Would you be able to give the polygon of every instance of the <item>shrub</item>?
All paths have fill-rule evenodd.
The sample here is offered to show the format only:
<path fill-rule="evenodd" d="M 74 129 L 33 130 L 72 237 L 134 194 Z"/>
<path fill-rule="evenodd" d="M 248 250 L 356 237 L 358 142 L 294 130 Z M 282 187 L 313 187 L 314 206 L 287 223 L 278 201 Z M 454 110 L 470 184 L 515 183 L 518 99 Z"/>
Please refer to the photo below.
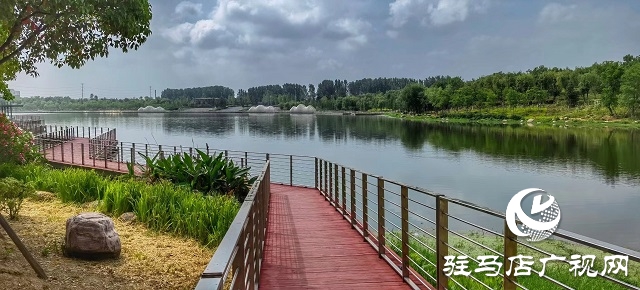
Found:
<path fill-rule="evenodd" d="M 22 130 L 14 123 L 9 120 L 4 114 L 0 114 L 0 163 L 17 163 L 22 164 L 37 159 L 39 155 L 37 148 L 34 144 L 33 136 L 30 132 Z"/>
<path fill-rule="evenodd" d="M 224 157 L 222 153 L 214 157 L 196 149 L 197 153 L 194 157 L 186 153 L 160 158 L 158 154 L 152 158 L 143 154 L 140 155 L 145 158 L 146 166 L 142 168 L 145 170 L 145 176 L 153 181 L 161 179 L 169 180 L 175 184 L 188 186 L 190 189 L 199 191 L 206 194 L 213 195 L 220 193 L 235 196 L 239 202 L 243 202 L 251 187 L 257 178 L 248 176 L 250 168 L 243 168 L 234 164 L 232 160 Z"/>
<path fill-rule="evenodd" d="M 16 219 L 17 217 L 24 199 L 31 196 L 35 195 L 35 191 L 32 186 L 19 181 L 17 179 L 10 177 L 0 179 L 0 210 L 8 211 L 10 219 Z"/>

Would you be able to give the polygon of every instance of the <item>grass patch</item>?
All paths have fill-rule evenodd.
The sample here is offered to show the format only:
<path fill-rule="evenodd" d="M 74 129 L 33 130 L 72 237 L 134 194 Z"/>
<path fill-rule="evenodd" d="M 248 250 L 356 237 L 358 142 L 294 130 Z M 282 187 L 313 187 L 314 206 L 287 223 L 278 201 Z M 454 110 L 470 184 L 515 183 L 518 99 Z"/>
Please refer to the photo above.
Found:
<path fill-rule="evenodd" d="M 628 289 L 600 277 L 574 276 L 574 272 L 570 271 L 571 265 L 556 261 L 549 261 L 545 269 L 545 275 L 550 277 L 574 289 Z M 409 237 L 411 267 L 433 285 L 437 282 L 430 277 L 436 277 L 436 269 L 433 265 L 436 261 L 436 255 L 430 248 L 435 249 L 435 239 L 415 234 Z M 503 289 L 503 280 L 501 276 L 491 277 L 482 272 L 475 274 L 474 269 L 479 268 L 479 264 L 471 259 L 475 259 L 479 256 L 496 254 L 459 237 L 450 235 L 448 244 L 452 246 L 469 257 L 468 269 L 475 278 L 493 289 Z M 565 257 L 570 260 L 571 255 L 595 255 L 596 259 L 592 269 L 602 272 L 604 264 L 603 257 L 609 254 L 588 247 L 559 240 L 546 240 L 531 245 L 556 256 Z M 530 276 L 518 276 L 517 281 L 528 289 L 565 289 L 545 278 L 532 271 Z M 478 233 L 467 233 L 467 237 L 499 253 L 503 253 L 503 238 L 485 235 Z M 640 264 L 629 261 L 627 277 L 621 273 L 609 275 L 635 286 L 640 286 Z M 469 277 L 452 275 L 449 282 L 449 289 L 464 289 L 451 280 L 454 279 L 466 289 L 487 289 L 483 285 Z M 543 266 L 539 259 L 549 257 L 522 245 L 518 245 L 518 255 L 532 256 L 534 263 L 531 267 L 539 272 Z M 401 243 L 398 238 L 400 233 L 387 233 L 386 237 L 390 248 L 400 256 Z M 463 255 L 449 247 L 449 255 L 459 256 Z M 497 259 L 502 264 L 503 258 Z"/>
<path fill-rule="evenodd" d="M 83 203 L 97 201 L 98 209 L 104 213 L 116 216 L 126 212 L 134 212 L 138 220 L 150 228 L 158 231 L 167 232 L 196 239 L 204 245 L 213 247 L 219 244 L 232 222 L 240 206 L 235 197 L 226 195 L 218 195 L 208 196 L 192 191 L 185 187 L 175 185 L 167 181 L 161 181 L 151 184 L 135 179 L 122 177 L 116 178 L 104 176 L 94 171 L 70 168 L 61 170 L 53 169 L 46 165 L 32 164 L 21 166 L 5 164 L 0 164 L 0 178 L 7 177 L 12 177 L 30 184 L 38 190 L 54 192 L 64 202 Z"/>
<path fill-rule="evenodd" d="M 595 106 L 586 106 L 575 108 L 569 108 L 562 106 L 529 106 L 525 107 L 481 109 L 465 109 L 444 111 L 432 114 L 418 115 L 412 115 L 390 112 L 386 112 L 387 116 L 417 121 L 434 122 L 467 123 L 494 124 L 521 124 L 528 123 L 528 120 L 533 119 L 532 125 L 541 126 L 603 127 L 630 128 L 640 128 L 640 121 L 636 119 L 627 118 L 625 113 L 615 117 L 610 115 L 607 109 Z"/>

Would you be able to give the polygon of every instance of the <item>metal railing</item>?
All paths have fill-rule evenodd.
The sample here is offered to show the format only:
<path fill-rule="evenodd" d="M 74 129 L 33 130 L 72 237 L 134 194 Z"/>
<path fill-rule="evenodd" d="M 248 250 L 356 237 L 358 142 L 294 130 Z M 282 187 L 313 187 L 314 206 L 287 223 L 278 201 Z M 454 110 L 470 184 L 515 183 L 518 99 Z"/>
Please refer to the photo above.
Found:
<path fill-rule="evenodd" d="M 89 158 L 96 159 L 101 159 L 105 160 L 116 161 L 118 158 L 119 149 L 118 148 L 118 142 L 115 128 L 107 131 L 99 135 L 89 139 Z"/>
<path fill-rule="evenodd" d="M 362 236 L 397 273 L 415 289 L 435 287 L 439 289 L 453 288 L 462 289 L 529 289 L 518 281 L 515 268 L 523 266 L 522 260 L 510 259 L 519 255 L 537 257 L 549 257 L 553 254 L 560 257 L 552 245 L 546 248 L 517 238 L 507 227 L 504 214 L 461 200 L 434 193 L 424 189 L 393 181 L 321 159 L 316 158 L 317 173 L 314 184 L 336 210 L 345 217 Z M 628 263 L 640 262 L 640 253 L 565 231 L 559 230 L 552 235 L 570 248 L 577 244 L 590 254 L 597 252 L 614 255 L 628 256 Z M 478 266 L 481 262 L 469 252 L 472 248 L 484 256 L 496 256 L 496 266 L 500 265 L 496 272 L 499 285 L 493 284 L 482 278 L 483 273 L 474 276 L 472 265 Z M 531 272 L 539 279 L 543 279 L 555 288 L 573 289 L 571 281 L 562 281 L 556 276 L 541 272 L 539 268 L 531 266 Z M 584 277 L 598 281 L 607 281 L 622 288 L 639 289 L 638 285 L 632 285 L 618 276 L 599 271 L 592 277 Z M 457 268 L 446 259 L 452 256 L 466 256 L 469 275 L 455 276 L 446 274 Z M 568 259 L 557 263 L 570 264 Z M 579 249 L 569 249 L 575 255 Z"/>
<path fill-rule="evenodd" d="M 47 128 L 45 122 L 42 118 L 38 116 L 22 115 L 12 116 L 11 121 L 23 130 L 28 131 L 35 135 L 39 135 L 45 133 Z"/>
<path fill-rule="evenodd" d="M 276 183 L 286 184 L 294 186 L 300 186 L 313 187 L 314 173 L 314 159 L 304 156 L 264 153 L 222 149 L 210 147 L 207 143 L 204 147 L 190 147 L 174 145 L 165 145 L 127 142 L 118 142 L 114 144 L 109 140 L 103 145 L 111 148 L 108 155 L 104 149 L 99 156 L 92 156 L 89 151 L 89 144 L 87 140 L 90 136 L 97 136 L 113 130 L 108 128 L 63 127 L 58 129 L 69 133 L 65 133 L 66 138 L 58 138 L 60 130 L 48 135 L 40 135 L 35 138 L 37 144 L 46 145 L 40 147 L 47 160 L 54 163 L 69 165 L 87 166 L 95 168 L 121 172 L 126 172 L 128 163 L 135 164 L 137 168 L 144 167 L 145 163 L 144 156 L 160 158 L 178 154 L 187 154 L 194 156 L 200 151 L 208 155 L 221 154 L 235 163 L 245 167 L 249 167 L 252 175 L 258 175 L 260 169 L 265 161 L 269 160 L 271 165 L 271 180 Z M 56 130 L 55 126 L 51 129 Z"/>
<path fill-rule="evenodd" d="M 144 156 L 165 156 L 177 154 L 197 154 L 197 149 L 207 154 L 221 154 L 245 167 L 251 167 L 251 174 L 261 176 L 262 182 L 317 188 L 326 199 L 404 280 L 415 289 L 435 287 L 439 289 L 451 288 L 460 289 L 527 289 L 526 281 L 519 281 L 514 268 L 523 266 L 522 260 L 511 262 L 508 258 L 520 255 L 543 256 L 558 255 L 558 249 L 566 247 L 573 253 L 578 253 L 581 246 L 586 254 L 596 253 L 628 256 L 630 264 L 640 262 L 640 253 L 562 230 L 556 231 L 552 237 L 562 242 L 545 247 L 545 243 L 530 243 L 516 237 L 505 224 L 505 214 L 484 207 L 354 169 L 316 157 L 215 149 L 207 145 L 203 148 L 119 142 L 117 158 L 114 162 L 105 160 L 96 163 L 95 159 L 91 160 L 94 167 L 112 170 L 126 171 L 126 163 L 134 162 L 143 166 Z M 237 289 L 247 289 L 259 281 L 259 265 L 249 265 L 250 259 L 243 264 L 235 260 L 239 230 L 265 226 L 248 223 L 261 222 L 252 215 L 251 221 L 242 222 L 240 229 L 230 230 L 224 238 L 234 242 L 223 242 L 216 251 L 229 256 L 228 260 L 217 258 L 215 263 L 208 265 L 217 269 L 224 266 L 225 271 L 217 270 L 203 274 L 204 283 L 219 283 L 227 278 L 226 274 L 253 275 L 237 285 Z M 452 267 L 447 258 L 453 255 L 468 257 L 469 264 L 479 265 L 481 261 L 473 257 L 471 251 L 497 257 L 496 263 L 500 265 L 493 282 L 488 282 L 479 275 L 455 276 L 445 274 Z M 40 139 L 41 142 L 57 142 L 58 146 L 48 150 L 49 161 L 70 164 L 79 164 L 87 161 L 83 158 L 74 160 L 59 154 L 70 150 L 73 157 L 73 143 L 57 140 Z M 532 267 L 532 273 L 549 284 L 561 289 L 577 289 L 573 284 L 552 273 L 541 273 L 540 268 Z M 637 285 L 632 285 L 621 276 L 603 272 L 588 278 L 594 281 L 607 281 L 610 285 L 633 289 L 640 289 Z M 245 217 L 250 212 L 255 213 L 245 202 L 238 217 Z M 557 262 L 563 266 L 570 263 L 566 260 Z M 260 235 L 259 243 L 265 242 Z M 242 268 L 242 264 L 253 269 Z M 75 129 L 76 136 L 81 131 Z M 51 149 L 59 150 L 52 154 Z M 269 167 L 263 168 L 266 161 Z"/>
<path fill-rule="evenodd" d="M 209 290 L 226 288 L 231 289 L 256 289 L 260 280 L 260 274 L 266 237 L 267 222 L 270 193 L 270 162 L 267 160 L 258 178 L 252 187 L 250 192 L 244 201 L 238 213 L 202 275 L 195 289 Z"/>

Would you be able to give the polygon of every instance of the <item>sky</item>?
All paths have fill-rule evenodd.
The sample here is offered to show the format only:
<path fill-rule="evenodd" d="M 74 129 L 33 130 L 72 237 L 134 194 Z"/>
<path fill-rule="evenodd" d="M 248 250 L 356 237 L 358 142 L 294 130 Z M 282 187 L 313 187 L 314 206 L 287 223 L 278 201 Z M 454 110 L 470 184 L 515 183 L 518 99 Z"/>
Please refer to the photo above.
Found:
<path fill-rule="evenodd" d="M 350 81 L 370 77 L 399 77 L 422 78 L 439 75 L 459 76 L 467 80 L 496 72 L 524 71 L 542 65 L 550 67 L 567 67 L 586 66 L 606 60 L 621 60 L 625 54 L 640 55 L 640 0 L 556 0 L 248 0 L 194 0 L 188 1 L 150 0 L 153 14 L 152 34 L 139 50 L 126 53 L 112 49 L 108 58 L 95 59 L 79 69 L 57 68 L 45 63 L 38 66 L 40 75 L 37 79 L 21 74 L 9 87 L 21 91 L 21 96 L 69 96 L 73 98 L 88 97 L 90 93 L 109 98 L 135 97 L 160 94 L 163 89 L 222 85 L 237 90 L 261 85 L 291 83 L 316 85 L 324 79 L 345 79 Z"/>

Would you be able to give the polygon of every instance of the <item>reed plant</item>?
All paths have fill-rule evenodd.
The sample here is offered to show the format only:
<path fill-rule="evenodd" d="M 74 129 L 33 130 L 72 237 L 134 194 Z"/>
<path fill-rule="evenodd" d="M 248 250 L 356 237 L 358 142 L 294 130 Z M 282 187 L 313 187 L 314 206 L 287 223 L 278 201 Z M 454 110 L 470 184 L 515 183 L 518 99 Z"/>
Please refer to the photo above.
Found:
<path fill-rule="evenodd" d="M 54 192 L 63 202 L 83 203 L 98 200 L 98 210 L 110 215 L 117 216 L 126 212 L 135 212 L 138 221 L 155 230 L 172 233 L 178 235 L 193 238 L 210 247 L 218 246 L 239 210 L 240 205 L 234 196 L 217 194 L 205 195 L 201 193 L 192 191 L 188 186 L 177 185 L 165 180 L 149 183 L 135 178 L 119 177 L 115 178 L 102 175 L 94 171 L 79 169 L 54 169 L 46 165 L 36 164 L 29 164 L 21 166 L 9 164 L 0 164 L 0 178 L 11 177 L 26 182 L 38 190 Z"/>

